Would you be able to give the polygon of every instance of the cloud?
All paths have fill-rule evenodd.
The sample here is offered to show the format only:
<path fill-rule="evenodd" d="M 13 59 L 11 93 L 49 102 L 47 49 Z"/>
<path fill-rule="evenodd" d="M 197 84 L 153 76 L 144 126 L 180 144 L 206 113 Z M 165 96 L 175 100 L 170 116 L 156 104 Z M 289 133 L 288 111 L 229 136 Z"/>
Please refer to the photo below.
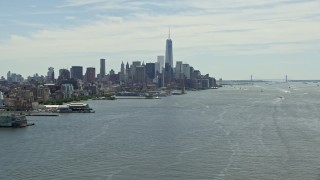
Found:
<path fill-rule="evenodd" d="M 28 6 L 31 8 L 37 8 L 38 6 L 34 4 Z"/>
<path fill-rule="evenodd" d="M 34 28 L 43 28 L 47 26 L 44 24 L 29 22 L 20 21 L 16 20 L 10 20 L 11 23 L 17 26 L 33 27 Z"/>
<path fill-rule="evenodd" d="M 59 8 L 70 7 L 84 6 L 93 5 L 103 2 L 105 2 L 105 0 L 67 0 L 65 4 L 58 6 Z"/>
<path fill-rule="evenodd" d="M 241 1 L 231 0 L 218 1 L 204 0 L 200 2 L 188 0 L 184 1 L 169 1 L 165 0 L 160 3 L 156 1 L 134 1 L 70 0 L 59 8 L 63 11 L 69 11 L 69 8 L 84 8 L 95 19 L 86 24 L 69 26 L 59 26 L 53 29 L 44 27 L 28 36 L 11 35 L 10 40 L 5 44 L 0 44 L 1 58 L 10 60 L 19 59 L 47 60 L 52 61 L 60 59 L 76 60 L 83 60 L 98 59 L 102 56 L 122 60 L 150 59 L 164 53 L 164 47 L 169 25 L 171 28 L 174 50 L 174 56 L 178 59 L 194 63 L 194 57 L 203 54 L 219 56 L 233 57 L 244 56 L 288 54 L 313 52 L 320 48 L 320 27 L 318 1 L 296 1 L 272 0 L 268 1 L 254 0 Z M 71 15 L 63 17 L 68 20 L 72 20 L 77 17 Z M 124 12 L 123 14 L 113 14 L 113 10 Z M 170 6 L 177 12 L 170 11 Z"/>
<path fill-rule="evenodd" d="M 66 16 L 65 19 L 68 20 L 75 20 L 77 18 L 73 16 Z"/>

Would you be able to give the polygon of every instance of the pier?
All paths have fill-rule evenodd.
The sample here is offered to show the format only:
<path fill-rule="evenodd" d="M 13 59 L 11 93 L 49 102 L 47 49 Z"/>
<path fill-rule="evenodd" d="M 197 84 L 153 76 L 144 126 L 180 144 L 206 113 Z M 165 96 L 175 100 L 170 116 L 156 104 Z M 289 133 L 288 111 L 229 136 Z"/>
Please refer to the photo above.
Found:
<path fill-rule="evenodd" d="M 26 114 L 26 116 L 59 116 L 59 114 L 55 113 L 29 113 L 31 114 Z"/>
<path fill-rule="evenodd" d="M 138 96 L 116 96 L 117 101 L 119 98 L 119 100 L 124 99 L 162 99 L 158 97 L 152 97 Z"/>

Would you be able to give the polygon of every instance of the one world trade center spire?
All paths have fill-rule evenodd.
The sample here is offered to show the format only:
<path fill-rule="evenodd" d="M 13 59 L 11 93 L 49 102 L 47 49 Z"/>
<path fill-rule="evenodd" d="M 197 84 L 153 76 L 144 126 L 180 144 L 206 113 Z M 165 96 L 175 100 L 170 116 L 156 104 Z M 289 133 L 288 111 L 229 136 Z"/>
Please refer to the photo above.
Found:
<path fill-rule="evenodd" d="M 169 66 L 173 67 L 173 54 L 172 45 L 172 41 L 170 37 L 170 27 L 169 30 L 169 35 L 167 40 L 166 41 L 166 46 L 165 59 L 165 63 L 171 65 Z"/>

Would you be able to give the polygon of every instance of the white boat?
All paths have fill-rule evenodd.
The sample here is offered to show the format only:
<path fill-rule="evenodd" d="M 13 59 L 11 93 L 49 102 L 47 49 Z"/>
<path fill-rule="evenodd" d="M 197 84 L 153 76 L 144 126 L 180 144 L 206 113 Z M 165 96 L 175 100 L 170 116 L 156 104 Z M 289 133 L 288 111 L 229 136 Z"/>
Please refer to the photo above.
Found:
<path fill-rule="evenodd" d="M 88 104 L 82 103 L 70 103 L 70 104 L 59 106 L 57 110 L 58 113 L 94 113 L 95 111 L 91 108 L 90 108 Z"/>

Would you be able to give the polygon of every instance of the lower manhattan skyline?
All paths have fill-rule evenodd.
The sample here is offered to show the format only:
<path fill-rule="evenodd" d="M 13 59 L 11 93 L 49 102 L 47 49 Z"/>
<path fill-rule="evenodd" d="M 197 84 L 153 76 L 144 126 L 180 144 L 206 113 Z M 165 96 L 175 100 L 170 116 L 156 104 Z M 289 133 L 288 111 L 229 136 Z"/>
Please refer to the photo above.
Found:
<path fill-rule="evenodd" d="M 111 1 L 95 0 L 79 1 L 71 0 L 50 2 L 36 1 L 0 1 L 0 8 L 1 29 L 0 38 L 0 75 L 5 77 L 8 71 L 21 74 L 25 77 L 35 74 L 46 75 L 49 66 L 56 70 L 64 68 L 70 69 L 74 65 L 99 69 L 99 59 L 106 59 L 106 74 L 112 69 L 116 72 L 120 71 L 120 63 L 130 61 L 155 62 L 158 56 L 165 56 L 165 44 L 170 26 L 173 43 L 173 64 L 180 61 L 191 64 L 196 68 L 217 78 L 230 79 L 250 79 L 250 74 L 255 79 L 284 79 L 286 74 L 291 79 L 320 79 L 319 63 L 320 55 L 320 10 L 320 1 L 305 0 L 293 1 L 276 0 L 268 1 L 248 0 L 240 2 L 235 0 L 217 1 L 204 0 L 200 2 L 188 1 L 130 1 Z"/>

